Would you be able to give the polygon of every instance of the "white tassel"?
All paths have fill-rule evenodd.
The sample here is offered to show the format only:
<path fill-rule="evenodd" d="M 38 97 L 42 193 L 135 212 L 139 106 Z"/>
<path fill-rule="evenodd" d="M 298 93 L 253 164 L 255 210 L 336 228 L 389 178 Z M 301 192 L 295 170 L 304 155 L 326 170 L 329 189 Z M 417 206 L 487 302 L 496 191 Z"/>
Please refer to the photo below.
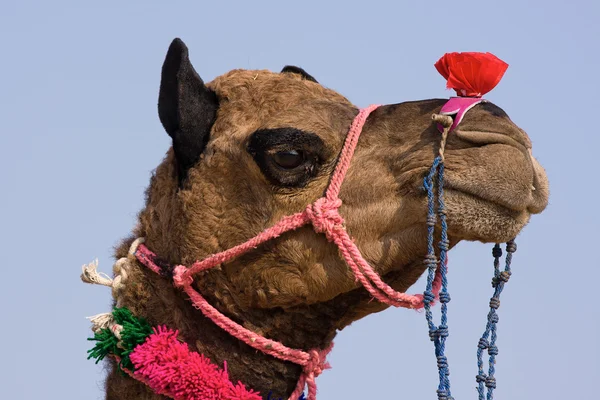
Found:
<path fill-rule="evenodd" d="M 113 285 L 113 281 L 107 274 L 103 273 L 97 271 L 98 263 L 98 259 L 86 265 L 83 265 L 82 269 L 81 280 L 86 283 L 94 284 L 98 284 L 110 287 Z"/>
<path fill-rule="evenodd" d="M 87 318 L 92 324 L 92 331 L 96 333 L 104 329 L 110 328 L 111 325 L 114 324 L 114 318 L 112 313 L 104 313 L 93 316 Z"/>

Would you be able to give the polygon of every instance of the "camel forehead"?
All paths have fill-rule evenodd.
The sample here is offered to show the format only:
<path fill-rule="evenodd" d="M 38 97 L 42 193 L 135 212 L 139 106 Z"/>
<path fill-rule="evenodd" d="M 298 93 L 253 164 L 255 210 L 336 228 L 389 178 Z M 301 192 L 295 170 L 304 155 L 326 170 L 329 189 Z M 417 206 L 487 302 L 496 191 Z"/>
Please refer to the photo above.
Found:
<path fill-rule="evenodd" d="M 284 127 L 292 126 L 301 129 L 316 131 L 329 127 L 339 108 L 354 107 L 344 96 L 319 84 L 303 79 L 299 74 L 287 73 L 276 73 L 266 70 L 248 70 L 236 69 L 216 78 L 206 86 L 215 91 L 219 100 L 219 111 L 212 134 L 213 140 L 226 132 L 228 137 L 240 139 L 257 129 Z"/>
<path fill-rule="evenodd" d="M 240 97 L 245 97 L 251 95 L 257 99 L 288 101 L 297 98 L 303 98 L 312 97 L 319 99 L 337 102 L 350 103 L 345 97 L 332 90 L 325 88 L 320 84 L 303 79 L 299 74 L 291 73 L 275 73 L 268 70 L 253 70 L 235 69 L 216 78 L 207 85 L 215 91 L 220 99 L 235 100 Z"/>

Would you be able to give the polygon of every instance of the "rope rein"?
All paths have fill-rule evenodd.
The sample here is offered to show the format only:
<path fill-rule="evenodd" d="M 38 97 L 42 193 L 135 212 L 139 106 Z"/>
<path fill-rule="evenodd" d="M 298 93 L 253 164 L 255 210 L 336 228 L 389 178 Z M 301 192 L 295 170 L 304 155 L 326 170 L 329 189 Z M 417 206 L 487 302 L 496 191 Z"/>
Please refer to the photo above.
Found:
<path fill-rule="evenodd" d="M 439 383 L 437 391 L 438 400 L 453 400 L 449 377 L 449 367 L 448 360 L 445 354 L 445 343 L 449 334 L 447 312 L 447 305 L 450 300 L 447 277 L 447 254 L 449 246 L 445 205 L 443 197 L 444 171 L 444 155 L 448 134 L 453 124 L 452 117 L 445 115 L 433 114 L 433 121 L 443 126 L 442 139 L 440 143 L 439 154 L 434 160 L 432 167 L 424 180 L 424 186 L 427 193 L 428 215 L 427 219 L 428 235 L 428 253 L 426 260 L 428 271 L 426 288 L 423 296 L 426 319 L 429 330 L 429 336 L 434 345 L 439 375 Z M 500 305 L 500 295 L 511 274 L 510 266 L 512 259 L 512 255 L 516 250 L 516 243 L 512 240 L 506 244 L 507 253 L 505 270 L 501 272 L 499 268 L 502 251 L 499 244 L 495 245 L 492 252 L 494 259 L 494 277 L 491 282 L 495 292 L 490 300 L 490 310 L 487 317 L 487 324 L 484 332 L 478 343 L 477 357 L 478 373 L 476 380 L 478 387 L 479 400 L 493 400 L 493 391 L 496 387 L 495 372 L 495 358 L 498 353 L 498 349 L 496 345 L 498 316 L 496 311 Z M 440 272 L 441 280 L 441 290 L 439 294 L 439 300 L 441 304 L 441 312 L 440 325 L 436 326 L 433 322 L 431 307 L 434 297 L 432 290 L 435 272 Z M 439 252 L 439 264 L 436 255 L 434 245 L 434 234 L 438 217 L 441 228 L 441 237 L 438 244 Z M 489 358 L 487 376 L 483 369 L 483 352 L 486 348 L 488 352 Z M 435 179 L 437 175 L 437 198 L 435 194 Z M 486 398 L 484 394 L 484 385 L 488 389 Z M 436 217 L 435 200 L 437 200 L 437 219 Z"/>
<path fill-rule="evenodd" d="M 517 246 L 513 239 L 506 244 L 506 249 L 505 268 L 501 272 L 499 267 L 502 250 L 499 244 L 495 245 L 492 251 L 494 259 L 494 277 L 492 280 L 492 285 L 494 289 L 494 293 L 489 303 L 490 309 L 487 316 L 487 322 L 485 330 L 480 339 L 478 344 L 477 355 L 478 375 L 476 377 L 479 400 L 493 400 L 493 391 L 496 387 L 496 380 L 494 376 L 495 371 L 496 355 L 498 355 L 498 348 L 496 344 L 497 336 L 497 325 L 499 318 L 496 310 L 500 307 L 500 296 L 505 284 L 509 279 L 511 275 L 511 269 L 512 255 L 517 251 Z M 483 352 L 486 348 L 489 356 L 487 376 L 483 371 Z M 487 397 L 484 397 L 484 385 L 487 389 Z"/>
<path fill-rule="evenodd" d="M 435 353 L 439 375 L 439 383 L 437 391 L 439 400 L 451 400 L 448 361 L 445 355 L 445 343 L 448 336 L 447 313 L 447 304 L 450 300 L 447 285 L 447 254 L 449 247 L 449 242 L 447 234 L 447 229 L 445 205 L 443 200 L 444 154 L 447 137 L 452 123 L 452 117 L 433 114 L 432 119 L 443 126 L 442 139 L 440 143 L 439 154 L 434 160 L 432 167 L 424 180 L 424 187 L 427 193 L 428 215 L 427 221 L 428 235 L 427 243 L 428 247 L 428 254 L 425 262 L 428 269 L 427 283 L 424 295 L 424 305 L 430 340 L 434 341 Z M 441 304 L 441 318 L 440 325 L 436 326 L 433 322 L 431 307 L 434 297 L 432 290 L 435 272 L 440 272 L 441 280 L 441 290 L 439 294 L 439 300 Z M 434 244 L 435 227 L 437 223 L 439 217 L 441 228 L 441 238 L 438 244 L 439 252 L 439 264 L 437 259 Z M 434 183 L 437 183 L 437 217 L 436 219 L 435 193 Z M 437 182 L 433 181 L 437 175 Z"/>

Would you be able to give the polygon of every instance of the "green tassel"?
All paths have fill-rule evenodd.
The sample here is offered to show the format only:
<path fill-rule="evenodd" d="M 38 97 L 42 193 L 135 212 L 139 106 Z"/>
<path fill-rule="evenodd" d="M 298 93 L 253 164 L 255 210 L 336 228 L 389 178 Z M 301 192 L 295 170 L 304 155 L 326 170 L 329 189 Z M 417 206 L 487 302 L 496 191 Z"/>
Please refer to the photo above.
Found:
<path fill-rule="evenodd" d="M 137 345 L 144 343 L 147 337 L 154 332 L 151 327 L 144 318 L 137 318 L 126 308 L 115 308 L 112 313 L 116 323 L 124 327 L 120 334 L 121 340 L 119 341 L 112 333 L 109 329 L 104 329 L 94 334 L 94 337 L 87 339 L 98 343 L 89 351 L 88 359 L 95 358 L 97 363 L 110 354 L 120 357 L 120 367 L 134 372 L 134 366 L 129 357 L 131 353 Z"/>
<path fill-rule="evenodd" d="M 100 331 L 95 333 L 93 338 L 88 338 L 89 341 L 98 341 L 92 349 L 88 350 L 88 360 L 92 358 L 96 359 L 96 364 L 103 360 L 107 355 L 111 354 L 115 354 L 118 350 L 118 339 L 113 335 L 109 329 L 104 329 Z"/>

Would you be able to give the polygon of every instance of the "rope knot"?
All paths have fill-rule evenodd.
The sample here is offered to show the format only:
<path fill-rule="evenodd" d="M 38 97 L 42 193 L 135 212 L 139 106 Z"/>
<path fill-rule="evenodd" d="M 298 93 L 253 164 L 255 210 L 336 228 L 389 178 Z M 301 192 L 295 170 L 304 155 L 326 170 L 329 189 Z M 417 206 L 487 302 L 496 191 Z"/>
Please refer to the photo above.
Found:
<path fill-rule="evenodd" d="M 490 308 L 494 309 L 498 309 L 500 306 L 500 299 L 496 297 L 492 297 L 494 298 L 491 298 L 489 304 Z"/>
<path fill-rule="evenodd" d="M 443 291 L 439 293 L 439 299 L 441 303 L 449 303 L 451 299 L 451 298 L 448 292 L 444 291 Z"/>
<path fill-rule="evenodd" d="M 508 241 L 506 245 L 506 251 L 509 253 L 515 253 L 517 250 L 517 244 L 513 241 Z"/>
<path fill-rule="evenodd" d="M 496 387 L 496 380 L 494 377 L 488 376 L 485 380 L 485 386 L 488 388 L 495 389 Z"/>
<path fill-rule="evenodd" d="M 499 258 L 501 257 L 503 253 L 502 250 L 499 245 L 495 245 L 492 249 L 492 256 L 495 258 Z"/>
<path fill-rule="evenodd" d="M 439 246 L 440 250 L 447 251 L 449 248 L 450 243 L 448 239 L 444 239 L 439 241 L 438 248 Z"/>
<path fill-rule="evenodd" d="M 173 273 L 173 281 L 175 285 L 175 286 L 180 287 L 188 286 L 192 284 L 194 279 L 190 276 L 186 275 L 186 273 L 188 270 L 185 266 L 181 265 L 179 265 L 174 268 Z"/>
<path fill-rule="evenodd" d="M 494 288 L 501 284 L 506 283 L 510 279 L 511 273 L 510 271 L 502 271 L 492 279 L 492 285 Z"/>
<path fill-rule="evenodd" d="M 326 361 L 326 357 L 333 347 L 333 342 L 329 347 L 323 350 L 319 350 L 313 349 L 308 352 L 308 358 L 303 366 L 303 371 L 297 384 L 296 388 L 289 398 L 289 400 L 295 400 L 300 399 L 305 387 L 305 385 L 308 386 L 308 393 L 307 400 L 316 400 L 316 384 L 315 380 L 325 369 L 329 369 L 330 365 Z"/>
<path fill-rule="evenodd" d="M 445 356 L 438 356 L 437 359 L 437 364 L 440 369 L 448 368 L 448 364 L 447 357 Z"/>
<path fill-rule="evenodd" d="M 344 223 L 343 217 L 339 214 L 338 210 L 342 203 L 341 199 L 337 199 L 331 200 L 327 198 L 323 197 L 308 206 L 305 211 L 314 228 L 317 233 L 324 233 L 329 241 L 332 241 L 332 234 L 335 227 L 340 226 Z"/>
<path fill-rule="evenodd" d="M 438 400 L 450 400 L 450 398 L 446 389 L 438 389 L 437 392 Z"/>
<path fill-rule="evenodd" d="M 444 324 L 443 324 L 439 326 L 437 330 L 437 333 L 440 338 L 445 338 L 449 336 L 448 326 Z"/>
<path fill-rule="evenodd" d="M 434 227 L 436 224 L 437 220 L 435 214 L 431 214 L 427 216 L 426 225 L 429 227 Z"/>
<path fill-rule="evenodd" d="M 511 272 L 509 271 L 503 271 L 498 275 L 498 279 L 503 282 L 508 282 L 509 278 L 510 280 Z"/>
<path fill-rule="evenodd" d="M 429 254 L 425 256 L 424 260 L 424 264 L 428 267 L 434 267 L 438 264 L 437 257 L 434 255 L 436 254 Z"/>
<path fill-rule="evenodd" d="M 331 368 L 326 359 L 333 346 L 333 342 L 326 349 L 322 350 L 313 349 L 308 352 L 308 358 L 302 365 L 302 374 L 299 379 L 295 389 L 289 398 L 289 400 L 297 400 L 301 398 L 304 391 L 304 387 L 308 385 L 308 395 L 305 400 L 317 400 L 317 386 L 315 379 L 325 370 Z"/>
<path fill-rule="evenodd" d="M 429 304 L 431 303 L 435 300 L 435 296 L 433 292 L 429 290 L 426 290 L 423 294 L 423 301 L 425 304 Z"/>
<path fill-rule="evenodd" d="M 323 371 L 330 368 L 330 364 L 326 360 L 326 354 L 313 349 L 309 351 L 310 357 L 307 363 L 304 367 L 304 370 L 308 377 L 312 376 L 315 378 L 322 374 Z"/>

